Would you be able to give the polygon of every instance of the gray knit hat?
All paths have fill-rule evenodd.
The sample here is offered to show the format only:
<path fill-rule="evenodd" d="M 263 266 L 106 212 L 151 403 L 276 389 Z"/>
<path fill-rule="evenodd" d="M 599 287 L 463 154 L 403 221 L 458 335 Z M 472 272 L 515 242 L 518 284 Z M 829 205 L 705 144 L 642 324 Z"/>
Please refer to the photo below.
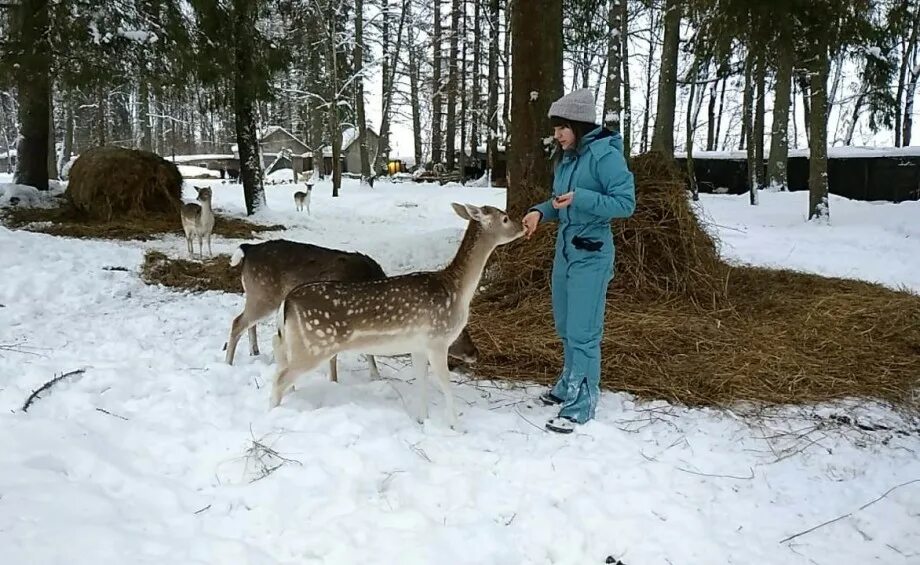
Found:
<path fill-rule="evenodd" d="M 548 117 L 554 117 L 563 118 L 574 121 L 592 124 L 596 123 L 596 113 L 594 97 L 590 88 L 584 88 L 572 92 L 560 98 L 551 105 L 548 113 Z"/>

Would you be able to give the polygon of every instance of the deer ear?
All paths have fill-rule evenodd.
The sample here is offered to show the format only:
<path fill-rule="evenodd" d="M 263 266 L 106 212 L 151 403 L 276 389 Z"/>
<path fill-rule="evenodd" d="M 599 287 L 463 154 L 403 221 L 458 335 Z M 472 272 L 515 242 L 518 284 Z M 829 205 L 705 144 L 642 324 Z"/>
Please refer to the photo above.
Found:
<path fill-rule="evenodd" d="M 469 204 L 464 204 L 465 209 L 471 218 L 472 219 L 478 222 L 482 222 L 484 218 L 484 213 L 482 208 Z"/>
<path fill-rule="evenodd" d="M 456 213 L 462 218 L 466 220 L 472 220 L 471 214 L 470 214 L 466 205 L 461 204 L 453 202 L 451 205 Z"/>

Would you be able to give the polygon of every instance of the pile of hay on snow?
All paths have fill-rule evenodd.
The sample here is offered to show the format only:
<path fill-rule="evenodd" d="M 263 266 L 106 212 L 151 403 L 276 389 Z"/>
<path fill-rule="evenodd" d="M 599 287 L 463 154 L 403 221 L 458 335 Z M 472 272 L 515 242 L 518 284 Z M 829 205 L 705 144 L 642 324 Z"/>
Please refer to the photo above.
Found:
<path fill-rule="evenodd" d="M 602 355 L 602 387 L 689 405 L 728 405 L 736 402 L 801 403 L 860 397 L 917 406 L 920 383 L 920 297 L 872 284 L 785 271 L 729 266 L 720 260 L 715 242 L 696 218 L 677 170 L 659 155 L 639 155 L 630 162 L 636 178 L 637 210 L 632 218 L 615 222 L 616 272 L 608 294 Z M 469 328 L 481 352 L 476 376 L 552 384 L 561 368 L 562 351 L 553 323 L 550 282 L 555 230 L 545 224 L 531 240 L 520 240 L 496 251 L 484 280 L 486 288 L 474 299 Z"/>
<path fill-rule="evenodd" d="M 178 215 L 181 205 L 183 179 L 176 165 L 151 152 L 107 146 L 90 148 L 78 157 L 69 171 L 68 199 L 76 210 L 88 217 L 109 220 L 116 216 L 135 216 L 152 213 L 166 213 Z"/>
<path fill-rule="evenodd" d="M 230 265 L 230 255 L 221 254 L 203 261 L 193 261 L 182 259 L 172 259 L 160 251 L 147 250 L 141 272 L 142 279 L 149 284 L 158 284 L 172 288 L 193 291 L 221 291 L 242 294 L 241 269 Z"/>

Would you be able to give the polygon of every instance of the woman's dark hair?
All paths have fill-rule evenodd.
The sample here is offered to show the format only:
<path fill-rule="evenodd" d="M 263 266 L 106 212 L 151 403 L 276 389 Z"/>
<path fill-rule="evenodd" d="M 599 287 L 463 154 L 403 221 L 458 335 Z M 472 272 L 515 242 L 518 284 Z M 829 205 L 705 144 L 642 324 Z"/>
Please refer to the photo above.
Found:
<path fill-rule="evenodd" d="M 583 137 L 598 127 L 598 125 L 591 123 L 578 121 L 557 117 L 550 117 L 552 127 L 567 127 L 574 133 L 575 139 L 572 150 L 575 150 Z M 553 159 L 553 165 L 557 164 L 561 159 L 564 153 L 562 148 L 558 141 L 554 140 Z"/>

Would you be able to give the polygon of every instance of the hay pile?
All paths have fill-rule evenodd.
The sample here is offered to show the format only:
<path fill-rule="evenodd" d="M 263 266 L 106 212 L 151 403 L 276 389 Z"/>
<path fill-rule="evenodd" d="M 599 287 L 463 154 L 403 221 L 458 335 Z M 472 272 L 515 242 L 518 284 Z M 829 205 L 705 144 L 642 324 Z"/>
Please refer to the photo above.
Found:
<path fill-rule="evenodd" d="M 725 406 L 744 400 L 771 404 L 816 402 L 857 396 L 917 407 L 920 381 L 920 297 L 866 283 L 784 271 L 728 266 L 719 260 L 716 245 L 693 215 L 677 170 L 655 155 L 641 155 L 631 162 L 637 185 L 637 212 L 632 218 L 615 223 L 617 254 L 616 275 L 608 296 L 603 347 L 602 387 L 689 405 Z M 474 300 L 469 328 L 481 352 L 477 372 L 480 377 L 552 383 L 561 367 L 562 350 L 554 330 L 550 298 L 550 276 L 555 230 L 543 226 L 532 240 L 518 242 L 496 252 L 484 291 Z"/>
<path fill-rule="evenodd" d="M 2 222 L 12 229 L 24 229 L 53 235 L 86 239 L 109 239 L 146 241 L 157 238 L 165 234 L 173 234 L 184 238 L 181 222 L 178 214 L 152 213 L 141 215 L 114 217 L 110 220 L 88 217 L 67 202 L 58 208 L 10 208 L 3 211 Z M 252 223 L 244 219 L 215 213 L 214 235 L 230 238 L 248 239 L 257 233 L 286 229 L 283 225 L 265 225 Z"/>
<path fill-rule="evenodd" d="M 117 216 L 133 216 L 153 213 L 180 214 L 183 179 L 176 165 L 151 152 L 107 146 L 90 148 L 77 158 L 70 170 L 67 197 L 75 209 L 87 217 L 99 219 L 110 220 Z"/>
<path fill-rule="evenodd" d="M 144 263 L 141 269 L 141 277 L 148 284 L 158 284 L 173 288 L 195 291 L 205 291 L 209 290 L 231 292 L 239 294 L 243 293 L 240 275 L 240 267 L 230 267 L 230 255 L 220 254 L 202 261 L 191 261 L 183 259 L 172 259 L 158 251 L 148 250 L 145 254 Z"/>

